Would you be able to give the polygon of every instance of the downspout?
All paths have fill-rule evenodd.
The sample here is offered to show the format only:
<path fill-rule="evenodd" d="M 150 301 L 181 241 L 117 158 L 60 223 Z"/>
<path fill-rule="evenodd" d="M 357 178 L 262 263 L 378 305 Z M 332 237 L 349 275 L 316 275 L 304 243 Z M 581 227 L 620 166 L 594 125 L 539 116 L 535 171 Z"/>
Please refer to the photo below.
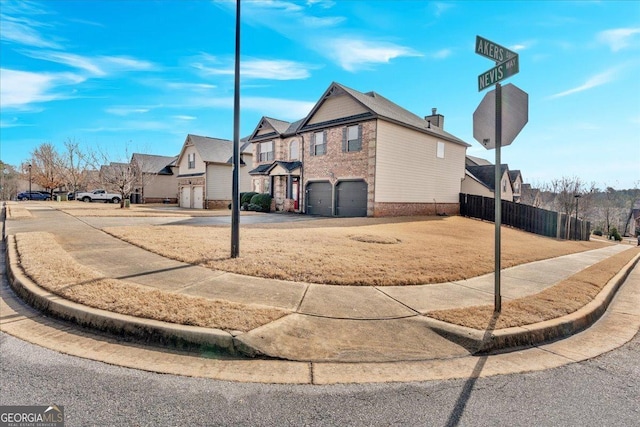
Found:
<path fill-rule="evenodd" d="M 306 188 L 304 184 L 304 166 L 305 168 L 304 158 L 306 150 L 304 140 L 304 135 L 300 134 L 302 144 L 301 145 L 301 160 L 302 162 L 300 174 L 300 178 L 299 199 L 300 197 L 300 192 L 303 196 L 301 202 L 302 206 L 298 206 L 301 213 L 306 213 L 306 209 L 304 207 L 306 203 Z"/>

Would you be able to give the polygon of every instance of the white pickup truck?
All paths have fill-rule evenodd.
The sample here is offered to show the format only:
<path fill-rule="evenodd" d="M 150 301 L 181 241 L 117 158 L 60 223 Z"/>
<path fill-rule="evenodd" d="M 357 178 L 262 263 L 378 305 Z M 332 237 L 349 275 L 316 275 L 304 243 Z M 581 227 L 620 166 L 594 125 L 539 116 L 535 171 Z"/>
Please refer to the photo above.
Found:
<path fill-rule="evenodd" d="M 80 201 L 87 202 L 101 201 L 104 202 L 119 203 L 122 199 L 120 194 L 113 193 L 109 193 L 105 190 L 100 189 L 90 192 L 80 192 L 76 194 L 75 198 Z"/>

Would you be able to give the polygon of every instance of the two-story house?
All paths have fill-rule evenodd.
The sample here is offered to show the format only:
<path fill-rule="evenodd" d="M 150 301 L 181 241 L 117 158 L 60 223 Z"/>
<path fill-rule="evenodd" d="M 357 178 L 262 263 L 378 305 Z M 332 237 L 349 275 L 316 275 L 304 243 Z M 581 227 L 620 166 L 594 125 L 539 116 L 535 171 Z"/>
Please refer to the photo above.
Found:
<path fill-rule="evenodd" d="M 228 140 L 200 136 L 189 134 L 186 139 L 176 162 L 178 169 L 178 181 L 179 203 L 180 207 L 200 209 L 209 209 L 226 208 L 232 201 L 233 147 L 233 142 Z M 239 186 L 240 192 L 251 191 L 251 182 L 249 172 L 253 163 L 251 147 L 250 143 L 243 141 L 240 150 L 240 157 Z"/>
<path fill-rule="evenodd" d="M 408 111 L 375 92 L 362 93 L 337 83 L 332 83 L 306 117 L 298 122 L 290 123 L 263 117 L 249 139 L 254 145 L 255 168 L 251 171 L 255 190 L 272 193 L 276 200 L 276 208 L 326 216 L 380 216 L 446 213 L 454 214 L 459 211 L 460 184 L 465 172 L 465 155 L 468 144 L 443 130 L 444 117 L 433 110 L 432 115 L 422 118 Z"/>

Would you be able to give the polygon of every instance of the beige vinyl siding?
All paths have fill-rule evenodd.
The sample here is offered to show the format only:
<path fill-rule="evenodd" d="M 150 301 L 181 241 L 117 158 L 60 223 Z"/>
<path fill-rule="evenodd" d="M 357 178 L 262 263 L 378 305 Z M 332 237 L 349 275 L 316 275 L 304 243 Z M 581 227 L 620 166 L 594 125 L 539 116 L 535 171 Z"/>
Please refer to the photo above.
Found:
<path fill-rule="evenodd" d="M 180 160 L 179 167 L 179 174 L 182 175 L 201 173 L 205 173 L 205 164 L 194 146 L 187 146 Z M 191 169 L 188 168 L 188 162 L 189 156 L 193 155 L 195 152 L 195 168 Z"/>
<path fill-rule="evenodd" d="M 503 182 L 506 181 L 506 190 L 504 190 L 502 186 L 501 188 L 501 200 L 512 201 L 513 201 L 513 191 L 508 174 L 506 171 L 503 175 L 502 180 Z"/>
<path fill-rule="evenodd" d="M 346 95 L 336 95 L 328 98 L 324 101 L 308 123 L 311 124 L 321 123 L 335 119 L 344 118 L 368 112 L 368 110 L 351 97 Z"/>
<path fill-rule="evenodd" d="M 248 172 L 254 168 L 253 163 L 253 157 L 250 153 L 248 154 L 241 154 L 241 159 L 245 162 L 245 166 L 241 165 L 239 173 L 240 180 L 239 189 L 240 192 L 247 192 L 252 191 L 252 178 Z M 231 174 L 233 173 L 231 168 L 229 172 Z M 231 192 L 228 193 L 231 194 Z"/>
<path fill-rule="evenodd" d="M 485 197 L 494 198 L 494 193 L 487 187 L 470 176 L 466 175 L 464 180 L 462 181 L 461 190 L 462 193 L 476 195 Z"/>
<path fill-rule="evenodd" d="M 269 134 L 274 132 L 274 129 L 270 126 L 265 126 L 265 127 L 259 130 L 256 134 L 256 136 L 259 136 Z"/>
<path fill-rule="evenodd" d="M 177 197 L 178 191 L 178 185 L 176 175 L 157 175 L 145 174 L 144 179 L 144 194 L 145 198 L 173 198 Z"/>
<path fill-rule="evenodd" d="M 206 194 L 206 200 L 230 200 L 232 191 L 232 165 L 210 164 L 207 165 Z"/>
<path fill-rule="evenodd" d="M 466 147 L 450 142 L 382 120 L 378 120 L 376 160 L 375 202 L 434 203 L 458 203 L 461 181 L 464 176 Z M 444 141 L 444 158 L 437 158 L 437 141 Z"/>

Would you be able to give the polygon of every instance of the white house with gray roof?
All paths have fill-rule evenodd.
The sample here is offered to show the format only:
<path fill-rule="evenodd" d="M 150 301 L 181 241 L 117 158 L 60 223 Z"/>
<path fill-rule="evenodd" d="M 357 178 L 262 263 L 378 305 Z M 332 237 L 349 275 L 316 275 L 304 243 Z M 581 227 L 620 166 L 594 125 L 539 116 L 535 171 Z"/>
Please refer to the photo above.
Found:
<path fill-rule="evenodd" d="M 445 213 L 454 214 L 459 212 L 460 185 L 465 173 L 465 155 L 468 144 L 444 130 L 444 117 L 433 110 L 431 116 L 419 117 L 375 92 L 362 93 L 337 83 L 332 83 L 306 117 L 294 123 L 263 117 L 248 140 L 254 144 L 255 167 L 251 171 L 255 191 L 270 192 L 276 200 L 276 208 L 326 216 L 383 216 Z"/>
<path fill-rule="evenodd" d="M 178 190 L 180 207 L 200 209 L 214 209 L 227 207 L 232 198 L 233 148 L 233 141 L 188 134 L 176 162 L 178 169 Z M 248 172 L 252 169 L 253 163 L 251 144 L 243 141 L 240 150 L 240 158 L 239 184 L 240 192 L 251 191 L 251 179 Z"/>
<path fill-rule="evenodd" d="M 133 153 L 130 163 L 135 166 L 138 171 L 138 179 L 134 186 L 134 188 L 131 198 L 131 203 L 161 203 L 166 202 L 174 204 L 178 201 L 178 186 L 176 166 L 177 156 L 165 156 L 135 153 Z"/>

